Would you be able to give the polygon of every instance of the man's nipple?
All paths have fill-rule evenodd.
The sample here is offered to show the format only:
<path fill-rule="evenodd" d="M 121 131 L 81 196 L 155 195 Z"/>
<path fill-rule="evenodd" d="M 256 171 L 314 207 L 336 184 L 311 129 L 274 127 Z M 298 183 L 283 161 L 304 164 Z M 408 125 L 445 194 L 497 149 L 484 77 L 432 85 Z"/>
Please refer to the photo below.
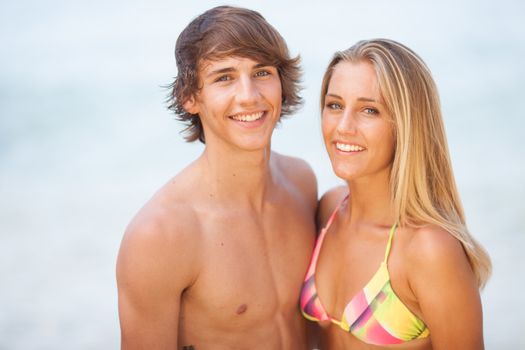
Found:
<path fill-rule="evenodd" d="M 248 307 L 247 306 L 246 304 L 242 304 L 237 308 L 236 313 L 236 314 L 240 315 L 246 312 Z"/>

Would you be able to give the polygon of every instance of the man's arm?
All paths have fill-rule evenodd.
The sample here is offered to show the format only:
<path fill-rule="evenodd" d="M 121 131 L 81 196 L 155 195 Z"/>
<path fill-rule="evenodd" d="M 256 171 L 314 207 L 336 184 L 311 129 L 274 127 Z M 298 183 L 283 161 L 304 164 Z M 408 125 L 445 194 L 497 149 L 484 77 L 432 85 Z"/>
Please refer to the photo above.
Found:
<path fill-rule="evenodd" d="M 195 240 L 181 228 L 171 225 L 160 218 L 153 219 L 148 214 L 144 214 L 133 221 L 126 231 L 121 246 L 117 263 L 117 277 L 119 304 L 119 313 L 121 329 L 121 348 L 126 350 L 135 349 L 176 349 L 179 316 L 180 298 L 183 290 L 193 283 L 195 264 Z"/>

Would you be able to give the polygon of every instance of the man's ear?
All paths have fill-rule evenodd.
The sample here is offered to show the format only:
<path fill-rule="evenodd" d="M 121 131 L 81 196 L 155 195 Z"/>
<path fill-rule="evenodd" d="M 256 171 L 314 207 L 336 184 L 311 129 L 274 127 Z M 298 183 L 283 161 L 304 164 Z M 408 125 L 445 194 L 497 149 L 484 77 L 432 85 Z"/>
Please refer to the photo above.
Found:
<path fill-rule="evenodd" d="M 194 96 L 195 95 L 191 95 L 183 104 L 183 107 L 187 113 L 194 115 L 195 115 L 199 114 L 199 110 L 198 105 Z"/>

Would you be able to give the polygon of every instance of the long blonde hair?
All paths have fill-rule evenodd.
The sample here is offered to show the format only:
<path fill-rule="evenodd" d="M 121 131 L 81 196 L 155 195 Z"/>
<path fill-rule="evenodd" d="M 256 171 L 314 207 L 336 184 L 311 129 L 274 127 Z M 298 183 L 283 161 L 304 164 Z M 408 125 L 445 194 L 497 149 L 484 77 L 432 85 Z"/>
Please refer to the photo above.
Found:
<path fill-rule="evenodd" d="M 334 67 L 341 61 L 357 62 L 368 61 L 374 66 L 384 103 L 392 116 L 395 127 L 395 152 L 390 179 L 392 198 L 396 218 L 400 226 L 407 225 L 417 226 L 432 224 L 443 228 L 461 242 L 480 287 L 484 286 L 490 276 L 491 270 L 491 261 L 486 251 L 470 234 L 466 226 L 464 213 L 452 170 L 441 112 L 439 97 L 435 83 L 428 68 L 418 55 L 404 45 L 389 39 L 374 39 L 359 42 L 347 50 L 335 54 L 326 71 L 322 82 L 321 103 L 322 108 Z"/>

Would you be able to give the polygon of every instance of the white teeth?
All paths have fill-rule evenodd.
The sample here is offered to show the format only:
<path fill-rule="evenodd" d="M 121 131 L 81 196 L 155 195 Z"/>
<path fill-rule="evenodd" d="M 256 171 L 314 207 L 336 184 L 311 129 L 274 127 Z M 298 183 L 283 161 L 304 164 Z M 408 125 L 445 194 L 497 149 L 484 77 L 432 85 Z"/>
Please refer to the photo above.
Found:
<path fill-rule="evenodd" d="M 337 142 L 336 144 L 336 148 L 341 151 L 346 152 L 357 152 L 362 151 L 365 149 L 362 147 L 357 145 L 340 143 L 341 142 Z"/>
<path fill-rule="evenodd" d="M 249 122 L 255 121 L 261 118 L 264 113 L 262 112 L 256 112 L 258 113 L 246 114 L 239 114 L 231 116 L 231 118 L 238 121 Z"/>

